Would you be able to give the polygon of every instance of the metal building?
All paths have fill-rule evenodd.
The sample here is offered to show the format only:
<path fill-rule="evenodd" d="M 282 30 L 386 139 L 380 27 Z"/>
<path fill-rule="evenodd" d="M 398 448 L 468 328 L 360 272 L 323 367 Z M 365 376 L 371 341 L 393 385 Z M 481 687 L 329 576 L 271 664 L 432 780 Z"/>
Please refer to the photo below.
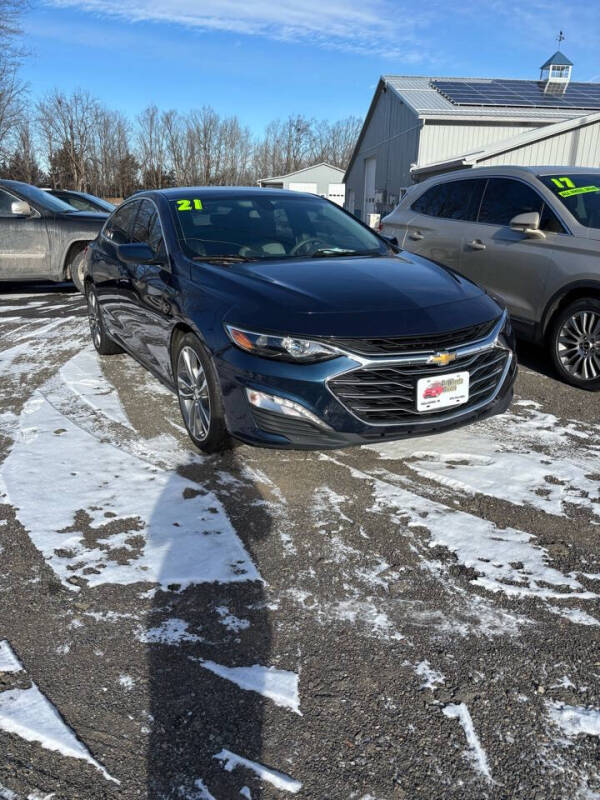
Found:
<path fill-rule="evenodd" d="M 257 184 L 264 188 L 272 188 L 287 189 L 316 194 L 327 198 L 340 205 L 344 205 L 345 187 L 343 182 L 344 170 L 324 162 L 281 176 L 259 179 Z"/>
<path fill-rule="evenodd" d="M 524 80 L 469 78 L 445 78 L 385 75 L 380 78 L 344 179 L 346 186 L 346 208 L 367 221 L 370 214 L 385 214 L 393 209 L 404 192 L 415 180 L 453 168 L 500 163 L 600 166 L 600 128 L 596 112 L 600 111 L 600 83 L 577 83 L 570 80 L 572 63 L 558 51 L 542 65 L 540 80 Z"/>

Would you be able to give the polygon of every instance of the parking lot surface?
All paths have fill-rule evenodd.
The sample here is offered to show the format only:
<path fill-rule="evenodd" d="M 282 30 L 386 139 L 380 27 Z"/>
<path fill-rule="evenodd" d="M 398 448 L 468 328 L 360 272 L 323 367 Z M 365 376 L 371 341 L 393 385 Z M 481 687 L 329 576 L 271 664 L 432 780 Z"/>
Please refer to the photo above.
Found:
<path fill-rule="evenodd" d="M 5 800 L 148 798 L 155 800 L 222 800 L 232 798 L 355 798 L 365 800 L 433 798 L 600 799 L 600 431 L 597 396 L 559 383 L 536 350 L 523 350 L 514 403 L 509 413 L 447 434 L 340 451 L 288 452 L 237 447 L 221 457 L 195 453 L 184 433 L 176 398 L 127 355 L 98 358 L 90 344 L 83 299 L 67 287 L 10 287 L 0 295 L 0 799 Z"/>

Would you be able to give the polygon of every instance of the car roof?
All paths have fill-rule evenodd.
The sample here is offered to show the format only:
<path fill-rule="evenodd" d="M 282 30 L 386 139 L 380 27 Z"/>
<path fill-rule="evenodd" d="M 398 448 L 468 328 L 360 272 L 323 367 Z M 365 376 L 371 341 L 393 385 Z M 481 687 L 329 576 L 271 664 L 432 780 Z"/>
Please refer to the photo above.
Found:
<path fill-rule="evenodd" d="M 541 165 L 526 166 L 508 165 L 498 165 L 496 166 L 476 166 L 469 168 L 451 171 L 433 176 L 422 181 L 422 184 L 435 182 L 441 180 L 462 178 L 469 177 L 473 178 L 484 175 L 499 175 L 516 176 L 525 174 L 537 176 L 567 174 L 600 174 L 600 168 L 590 167 L 585 167 Z"/>
<path fill-rule="evenodd" d="M 246 186 L 191 186 L 187 187 L 177 187 L 161 189 L 143 190 L 125 199 L 129 200 L 132 197 L 150 196 L 158 194 L 169 200 L 188 197 L 193 193 L 202 197 L 230 197 L 238 195 L 250 196 L 255 195 L 261 197 L 279 197 L 283 195 L 294 196 L 305 196 L 318 198 L 318 196 L 311 193 L 304 193 L 291 190 L 277 189 L 268 190 L 260 187 Z"/>

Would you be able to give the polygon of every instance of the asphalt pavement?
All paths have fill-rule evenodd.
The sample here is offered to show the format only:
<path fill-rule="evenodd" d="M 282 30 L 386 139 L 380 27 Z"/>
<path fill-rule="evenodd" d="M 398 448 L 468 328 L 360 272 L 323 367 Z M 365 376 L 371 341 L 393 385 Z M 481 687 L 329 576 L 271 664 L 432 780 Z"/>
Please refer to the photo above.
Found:
<path fill-rule="evenodd" d="M 0 294 L 0 800 L 94 800 L 98 799 L 205 800 L 296 798 L 376 800 L 452 799 L 591 800 L 600 798 L 600 420 L 598 396 L 559 383 L 543 351 L 522 345 L 514 406 L 504 415 L 446 434 L 339 451 L 289 452 L 237 446 L 225 455 L 202 456 L 187 441 L 175 397 L 127 355 L 98 358 L 90 343 L 84 301 L 69 286 L 8 286 Z"/>

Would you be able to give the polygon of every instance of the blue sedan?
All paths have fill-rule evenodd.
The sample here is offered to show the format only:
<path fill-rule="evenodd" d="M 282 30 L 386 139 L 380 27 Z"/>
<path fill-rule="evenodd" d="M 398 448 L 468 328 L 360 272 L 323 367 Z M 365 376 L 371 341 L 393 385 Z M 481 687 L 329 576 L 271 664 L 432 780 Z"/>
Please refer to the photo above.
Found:
<path fill-rule="evenodd" d="M 337 206 L 317 196 L 279 190 L 243 188 L 194 187 L 141 192 L 122 204 L 108 219 L 97 239 L 88 247 L 86 290 L 92 339 L 100 355 L 127 351 L 177 394 L 185 426 L 194 444 L 208 453 L 226 448 L 232 436 L 251 444 L 282 448 L 326 448 L 393 439 L 445 430 L 507 409 L 516 372 L 513 334 L 505 311 L 476 284 L 426 259 L 403 252 Z"/>

